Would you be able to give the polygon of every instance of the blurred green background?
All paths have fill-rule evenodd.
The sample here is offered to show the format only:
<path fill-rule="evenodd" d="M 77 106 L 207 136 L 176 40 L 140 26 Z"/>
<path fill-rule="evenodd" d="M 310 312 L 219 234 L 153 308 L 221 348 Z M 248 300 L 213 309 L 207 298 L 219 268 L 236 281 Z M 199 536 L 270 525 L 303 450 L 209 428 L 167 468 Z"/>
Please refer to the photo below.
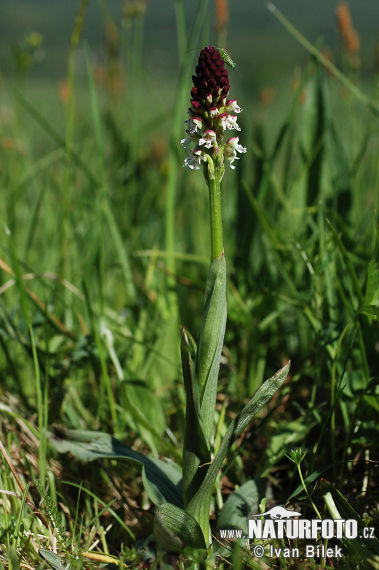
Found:
<path fill-rule="evenodd" d="M 85 46 L 88 46 L 92 65 L 98 83 L 104 82 L 111 65 L 120 65 L 120 104 L 133 105 L 133 92 L 140 99 L 143 121 L 153 131 L 151 123 L 171 112 L 176 99 L 180 73 L 180 59 L 183 55 L 178 48 L 176 18 L 178 3 L 174 0 L 147 0 L 144 14 L 136 18 L 136 11 L 145 3 L 137 0 L 89 0 L 79 46 L 75 55 L 76 94 L 83 116 L 88 110 L 87 74 L 85 60 Z M 3 0 L 0 4 L 0 77 L 5 91 L 15 85 L 41 113 L 59 129 L 64 126 L 65 112 L 62 103 L 67 95 L 65 88 L 70 40 L 80 2 L 72 0 Z M 243 120 L 263 121 L 267 126 L 267 136 L 269 142 L 286 113 L 301 73 L 310 56 L 306 51 L 271 13 L 263 0 L 234 0 L 229 3 L 229 19 L 224 45 L 238 66 L 231 73 L 231 97 L 238 99 L 245 112 Z M 321 0 L 315 3 L 308 0 L 278 0 L 274 3 L 298 30 L 312 43 L 327 53 L 338 67 L 349 74 L 354 83 L 359 80 L 361 89 L 371 96 L 378 91 L 375 63 L 379 30 L 379 0 L 352 0 L 348 3 L 351 13 L 353 25 L 359 35 L 360 49 L 357 58 L 357 74 L 346 68 L 336 18 L 337 0 Z M 207 1 L 208 8 L 199 44 L 188 46 L 194 69 L 200 49 L 208 44 L 218 45 L 215 23 L 215 2 L 211 0 L 183 0 L 187 15 L 186 24 L 188 34 L 200 5 Z M 23 58 L 28 51 L 32 32 L 38 34 L 42 43 L 33 51 L 32 64 L 22 71 Z M 190 73 L 187 80 L 189 94 L 192 83 Z M 141 52 L 142 60 L 137 61 L 134 54 Z M 162 120 L 158 121 L 158 130 L 162 130 Z"/>
<path fill-rule="evenodd" d="M 303 63 L 308 56 L 271 14 L 263 0 L 232 0 L 229 7 L 230 15 L 227 43 L 227 47 L 238 65 L 242 77 L 255 87 L 266 82 L 273 83 L 293 70 L 294 63 Z M 40 50 L 38 63 L 32 69 L 31 78 L 58 81 L 66 72 L 69 41 L 78 2 L 71 0 L 2 0 L 0 7 L 0 67 L 3 77 L 8 78 L 14 74 L 14 62 L 12 58 L 12 44 L 31 31 L 39 32 L 43 37 L 43 44 Z M 153 77 L 176 78 L 178 71 L 178 60 L 174 0 L 150 0 L 147 4 L 144 64 Z M 338 2 L 334 0 L 276 0 L 275 4 L 313 44 L 319 40 L 335 54 L 338 47 L 338 38 L 335 13 Z M 119 0 L 90 0 L 82 38 L 89 43 L 94 61 L 104 64 L 104 14 L 108 13 L 120 28 L 123 22 L 124 34 L 128 34 L 127 18 L 124 11 L 134 4 Z M 349 4 L 354 25 L 360 36 L 362 68 L 366 76 L 373 73 L 375 45 L 379 34 L 379 5 L 377 0 L 350 0 Z M 197 10 L 198 2 L 194 0 L 185 0 L 189 25 Z M 210 0 L 208 22 L 212 34 L 214 20 L 213 4 Z M 191 46 L 197 49 L 204 46 Z"/>

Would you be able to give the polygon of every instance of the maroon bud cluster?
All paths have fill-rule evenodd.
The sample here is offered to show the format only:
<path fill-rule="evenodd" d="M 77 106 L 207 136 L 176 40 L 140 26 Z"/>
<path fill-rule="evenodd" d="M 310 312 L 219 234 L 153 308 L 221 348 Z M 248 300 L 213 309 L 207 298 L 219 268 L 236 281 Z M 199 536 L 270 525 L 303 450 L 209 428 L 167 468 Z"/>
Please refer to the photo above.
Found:
<path fill-rule="evenodd" d="M 193 100 L 207 107 L 214 107 L 220 99 L 224 99 L 228 94 L 230 87 L 229 83 L 228 72 L 218 49 L 212 46 L 208 46 L 203 49 L 200 54 L 198 64 L 196 68 L 196 76 L 192 77 L 194 85 L 191 94 Z"/>

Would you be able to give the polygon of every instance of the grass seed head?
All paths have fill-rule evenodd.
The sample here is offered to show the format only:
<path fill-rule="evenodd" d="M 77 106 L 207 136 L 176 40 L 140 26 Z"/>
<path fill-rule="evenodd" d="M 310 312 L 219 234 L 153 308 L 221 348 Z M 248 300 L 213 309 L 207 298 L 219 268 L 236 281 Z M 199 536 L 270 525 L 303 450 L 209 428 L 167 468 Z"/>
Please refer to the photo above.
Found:
<path fill-rule="evenodd" d="M 352 55 L 356 54 L 359 50 L 360 46 L 360 41 L 359 36 L 354 28 L 351 17 L 350 11 L 348 5 L 344 2 L 340 2 L 337 7 L 336 11 L 338 27 L 341 37 L 343 45 L 345 50 L 348 54 Z"/>

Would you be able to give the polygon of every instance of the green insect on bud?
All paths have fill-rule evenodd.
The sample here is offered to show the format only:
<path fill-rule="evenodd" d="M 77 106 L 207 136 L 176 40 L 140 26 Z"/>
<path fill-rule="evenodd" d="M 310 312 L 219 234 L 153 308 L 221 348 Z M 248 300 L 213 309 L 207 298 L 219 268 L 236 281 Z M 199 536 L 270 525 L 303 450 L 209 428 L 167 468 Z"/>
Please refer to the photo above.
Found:
<path fill-rule="evenodd" d="M 226 64 L 233 68 L 236 67 L 236 63 L 234 62 L 224 48 L 217 48 L 219 51 L 220 55 L 222 58 L 225 64 Z"/>

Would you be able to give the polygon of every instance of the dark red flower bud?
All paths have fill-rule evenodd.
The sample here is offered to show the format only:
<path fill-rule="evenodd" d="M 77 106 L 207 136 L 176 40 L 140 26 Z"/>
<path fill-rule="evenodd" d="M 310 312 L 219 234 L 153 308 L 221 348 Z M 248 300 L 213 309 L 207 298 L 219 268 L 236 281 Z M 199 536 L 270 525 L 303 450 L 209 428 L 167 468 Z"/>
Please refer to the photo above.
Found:
<path fill-rule="evenodd" d="M 230 88 L 229 83 L 228 72 L 218 49 L 212 46 L 208 46 L 201 51 L 196 71 L 197 75 L 192 77 L 195 86 L 192 91 L 193 99 L 198 101 L 207 107 L 212 107 L 222 98 L 226 97 Z"/>

